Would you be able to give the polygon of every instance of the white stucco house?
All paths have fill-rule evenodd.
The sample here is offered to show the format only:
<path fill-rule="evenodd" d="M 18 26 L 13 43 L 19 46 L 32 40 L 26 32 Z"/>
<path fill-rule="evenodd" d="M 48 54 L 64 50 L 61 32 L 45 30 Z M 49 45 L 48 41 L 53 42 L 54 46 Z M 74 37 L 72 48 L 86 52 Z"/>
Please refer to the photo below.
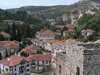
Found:
<path fill-rule="evenodd" d="M 14 20 L 3 20 L 4 24 L 7 24 L 11 26 L 11 28 L 14 22 Z"/>
<path fill-rule="evenodd" d="M 37 39 L 47 39 L 52 40 L 50 39 L 55 39 L 55 35 L 56 33 L 50 30 L 48 30 L 44 31 L 36 32 L 36 35 L 35 35 Z"/>
<path fill-rule="evenodd" d="M 7 24 L 11 26 L 11 28 L 13 24 L 18 25 L 25 23 L 23 22 L 25 21 L 20 21 L 8 20 L 3 20 L 4 24 Z"/>
<path fill-rule="evenodd" d="M 5 58 L 7 54 L 9 55 L 13 52 L 18 52 L 19 48 L 19 43 L 16 41 L 0 41 L 0 52 L 2 56 L 3 60 Z"/>
<path fill-rule="evenodd" d="M 38 54 L 34 54 L 36 55 L 31 55 L 28 57 L 26 58 L 31 59 L 32 63 L 31 63 L 35 71 L 36 70 L 46 69 L 48 66 L 50 69 L 52 56 L 50 55 Z"/>
<path fill-rule="evenodd" d="M 89 29 L 85 30 L 82 30 L 82 35 L 84 35 L 86 37 L 94 33 L 96 31 Z"/>
<path fill-rule="evenodd" d="M 6 58 L 0 61 L 1 73 L 10 72 L 15 74 L 16 75 L 21 75 L 30 74 L 31 71 L 30 66 L 31 68 L 31 60 L 21 56 L 19 52 L 18 55 L 16 54 Z"/>
<path fill-rule="evenodd" d="M 75 31 L 76 30 L 70 29 L 69 30 L 63 31 L 63 35 L 64 37 L 68 35 L 73 35 Z"/>
<path fill-rule="evenodd" d="M 15 25 L 20 25 L 24 23 L 24 21 L 14 21 Z"/>
<path fill-rule="evenodd" d="M 47 40 L 47 42 L 45 46 L 45 50 L 48 51 L 50 51 L 51 53 L 52 49 L 53 42 L 58 42 L 58 40 Z"/>
<path fill-rule="evenodd" d="M 63 40 L 55 42 L 53 42 L 52 48 L 51 55 L 56 56 L 57 53 L 62 53 L 60 52 L 65 53 L 66 53 L 67 44 L 66 41 L 69 40 L 71 40 L 78 43 L 80 41 L 78 41 L 74 39 L 67 39 L 67 40 Z"/>

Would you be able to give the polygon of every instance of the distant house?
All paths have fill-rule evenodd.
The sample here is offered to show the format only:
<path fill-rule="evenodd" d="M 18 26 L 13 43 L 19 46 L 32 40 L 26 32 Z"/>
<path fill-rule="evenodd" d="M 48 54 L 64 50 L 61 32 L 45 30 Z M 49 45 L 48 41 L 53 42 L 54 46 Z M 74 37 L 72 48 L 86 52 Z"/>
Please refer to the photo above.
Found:
<path fill-rule="evenodd" d="M 52 46 L 54 42 L 58 42 L 58 40 L 47 40 L 47 42 L 45 46 L 45 50 L 48 51 L 52 52 L 50 51 L 52 51 Z"/>
<path fill-rule="evenodd" d="M 76 30 L 70 29 L 69 30 L 63 31 L 63 36 L 65 37 L 67 35 L 73 35 L 75 31 Z"/>
<path fill-rule="evenodd" d="M 50 55 L 38 54 L 34 54 L 36 55 L 32 55 L 27 58 L 30 59 L 31 59 L 32 63 L 31 63 L 33 67 L 34 70 L 32 71 L 42 70 L 43 72 L 43 69 L 48 70 L 49 67 L 50 69 L 52 56 Z"/>
<path fill-rule="evenodd" d="M 75 26 L 70 24 L 68 24 L 67 23 L 66 28 L 70 29 L 74 29 Z"/>
<path fill-rule="evenodd" d="M 19 52 L 18 55 L 16 54 L 6 58 L 0 61 L 0 63 L 1 67 L 0 65 L 1 73 L 10 72 L 14 73 L 14 75 L 23 75 L 30 74 L 31 70 L 30 66 L 31 68 L 31 60 L 27 58 L 21 56 Z"/>
<path fill-rule="evenodd" d="M 61 35 L 61 30 L 64 28 L 64 25 L 57 25 L 56 28 L 56 34 Z M 65 25 L 66 29 L 67 27 L 69 31 L 71 28 L 73 31 L 75 26 L 70 24 L 66 24 L 68 25 Z"/>
<path fill-rule="evenodd" d="M 19 48 L 19 43 L 16 41 L 0 41 L 0 52 L 2 56 L 2 58 L 5 58 L 7 54 L 9 55 L 13 52 L 18 52 Z"/>
<path fill-rule="evenodd" d="M 14 21 L 15 25 L 20 25 L 24 23 L 24 21 Z"/>
<path fill-rule="evenodd" d="M 25 21 L 20 21 L 8 20 L 3 20 L 4 24 L 7 24 L 11 26 L 11 28 L 13 24 L 18 25 L 25 23 L 23 22 Z"/>
<path fill-rule="evenodd" d="M 37 46 L 39 46 L 43 48 L 44 48 L 47 42 L 47 39 L 33 39 L 32 42 L 34 44 Z"/>
<path fill-rule="evenodd" d="M 5 40 L 10 40 L 11 37 L 10 34 L 3 31 L 1 31 L 0 34 L 1 34 L 7 39 Z"/>
<path fill-rule="evenodd" d="M 66 41 L 68 40 L 60 40 L 62 41 L 53 42 L 51 53 L 52 55 L 56 56 L 57 53 L 62 53 L 60 52 L 66 53 L 67 45 Z M 67 39 L 78 43 L 80 41 L 78 41 L 74 39 Z"/>
<path fill-rule="evenodd" d="M 54 39 L 55 39 L 55 32 L 54 32 L 50 30 L 48 30 L 44 31 L 36 32 L 36 36 L 35 34 L 36 38 L 41 39 L 51 39 L 49 40 Z"/>
<path fill-rule="evenodd" d="M 3 20 L 4 24 L 7 24 L 11 26 L 11 28 L 14 22 L 14 20 Z"/>
<path fill-rule="evenodd" d="M 89 29 L 85 30 L 82 30 L 82 35 L 84 35 L 86 37 L 94 33 L 96 31 Z"/>
<path fill-rule="evenodd" d="M 38 50 L 37 47 L 33 46 L 35 45 L 31 45 L 27 47 L 26 47 L 20 51 L 22 53 L 23 52 L 27 54 L 28 56 L 33 54 L 38 52 L 36 51 Z"/>
<path fill-rule="evenodd" d="M 64 25 L 57 25 L 56 28 L 57 31 L 61 31 L 64 27 Z"/>

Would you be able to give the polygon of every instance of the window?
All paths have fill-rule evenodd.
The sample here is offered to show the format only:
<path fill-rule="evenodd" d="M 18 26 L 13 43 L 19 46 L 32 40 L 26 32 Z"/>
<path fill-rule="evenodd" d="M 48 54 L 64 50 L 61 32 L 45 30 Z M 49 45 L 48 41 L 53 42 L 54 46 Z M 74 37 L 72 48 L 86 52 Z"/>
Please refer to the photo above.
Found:
<path fill-rule="evenodd" d="M 48 61 L 46 61 L 46 64 L 48 64 Z"/>
<path fill-rule="evenodd" d="M 27 71 L 28 73 L 29 69 L 27 69 Z"/>
<path fill-rule="evenodd" d="M 76 68 L 77 72 L 76 70 L 76 75 L 80 75 L 80 68 L 78 67 Z"/>
<path fill-rule="evenodd" d="M 27 64 L 27 67 L 29 67 L 29 64 Z"/>
<path fill-rule="evenodd" d="M 16 72 L 16 67 L 15 70 Z"/>
<path fill-rule="evenodd" d="M 60 64 L 59 69 L 59 73 L 61 73 L 61 70 L 62 68 Z"/>
<path fill-rule="evenodd" d="M 41 62 L 44 64 L 44 61 Z"/>

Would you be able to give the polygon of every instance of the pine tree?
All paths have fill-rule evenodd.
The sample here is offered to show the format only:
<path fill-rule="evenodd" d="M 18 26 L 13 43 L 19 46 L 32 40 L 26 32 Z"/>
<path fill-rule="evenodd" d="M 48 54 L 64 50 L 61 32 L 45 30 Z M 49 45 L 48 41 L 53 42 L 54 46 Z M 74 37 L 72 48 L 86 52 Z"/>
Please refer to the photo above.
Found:
<path fill-rule="evenodd" d="M 16 40 L 20 42 L 21 40 L 21 34 L 19 28 L 17 31 L 17 35 L 16 38 L 17 36 Z"/>
<path fill-rule="evenodd" d="M 16 40 L 16 28 L 14 23 L 12 26 L 11 36 L 11 40 Z"/>

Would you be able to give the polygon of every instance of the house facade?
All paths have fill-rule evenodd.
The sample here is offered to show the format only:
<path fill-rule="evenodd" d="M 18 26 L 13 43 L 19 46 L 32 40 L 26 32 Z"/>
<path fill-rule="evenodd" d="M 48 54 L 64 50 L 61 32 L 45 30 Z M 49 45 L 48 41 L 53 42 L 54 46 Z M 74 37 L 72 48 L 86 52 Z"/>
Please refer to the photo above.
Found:
<path fill-rule="evenodd" d="M 21 75 L 30 74 L 31 68 L 30 70 L 31 64 L 31 60 L 24 57 L 20 56 L 20 53 L 17 54 L 19 55 L 13 55 L 4 59 L 0 61 L 1 69 L 1 73 L 10 72 L 14 73 L 14 75 Z"/>
<path fill-rule="evenodd" d="M 9 55 L 13 52 L 18 52 L 19 48 L 19 42 L 15 41 L 0 41 L 0 52 L 2 56 L 3 60 L 5 58 L 7 54 Z"/>
<path fill-rule="evenodd" d="M 68 35 L 73 35 L 75 31 L 76 30 L 70 29 L 69 30 L 63 31 L 63 35 L 64 37 Z"/>
<path fill-rule="evenodd" d="M 58 40 L 47 40 L 47 43 L 45 45 L 45 49 L 46 51 L 50 51 L 51 53 L 52 49 L 52 46 L 54 42 L 58 42 Z"/>
<path fill-rule="evenodd" d="M 26 47 L 20 51 L 22 53 L 23 52 L 27 54 L 27 56 L 29 56 L 33 54 L 36 54 L 38 49 L 36 46 L 32 45 Z"/>
<path fill-rule="evenodd" d="M 31 63 L 35 72 L 37 70 L 42 70 L 43 72 L 43 69 L 48 70 L 50 68 L 51 64 L 51 62 L 52 56 L 50 55 L 37 54 L 33 55 L 32 55 L 27 58 L 32 60 L 32 62 Z"/>
<path fill-rule="evenodd" d="M 41 31 L 37 33 L 35 34 L 37 35 L 35 35 L 37 39 L 49 39 L 50 40 L 55 39 L 55 32 L 54 32 L 50 30 L 45 30 L 47 31 Z"/>
<path fill-rule="evenodd" d="M 2 34 L 5 38 L 6 40 L 10 40 L 11 37 L 10 34 L 3 31 L 1 31 L 0 34 Z"/>
<path fill-rule="evenodd" d="M 24 23 L 24 21 L 14 21 L 15 25 L 20 25 Z"/>
<path fill-rule="evenodd" d="M 86 37 L 94 33 L 96 31 L 90 30 L 92 29 L 88 29 L 86 30 L 82 30 L 82 35 L 84 35 Z"/>
<path fill-rule="evenodd" d="M 66 29 L 66 33 L 64 32 L 63 31 L 64 35 L 62 36 L 73 34 L 74 30 L 74 27 L 76 26 L 69 24 L 65 25 L 57 25 L 56 28 L 56 33 L 57 35 L 61 35 L 61 32 L 64 27 L 65 27 L 69 30 L 67 31 Z M 72 30 L 73 30 L 73 31 L 72 32 Z"/>
<path fill-rule="evenodd" d="M 25 23 L 23 22 L 25 21 L 20 21 L 8 20 L 3 20 L 4 24 L 7 24 L 11 26 L 11 28 L 13 24 L 18 25 Z"/>

